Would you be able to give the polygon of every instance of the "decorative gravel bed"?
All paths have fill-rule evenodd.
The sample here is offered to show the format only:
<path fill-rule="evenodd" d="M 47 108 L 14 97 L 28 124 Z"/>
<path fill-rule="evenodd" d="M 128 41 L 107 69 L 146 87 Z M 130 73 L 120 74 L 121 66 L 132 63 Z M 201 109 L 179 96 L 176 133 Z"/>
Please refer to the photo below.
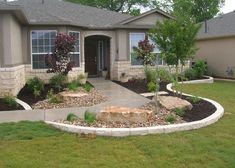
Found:
<path fill-rule="evenodd" d="M 158 115 L 155 116 L 151 118 L 148 122 L 144 123 L 124 123 L 110 122 L 108 123 L 99 121 L 95 121 L 91 124 L 86 123 L 83 119 L 79 119 L 75 121 L 71 122 L 68 121 L 63 119 L 55 121 L 55 122 L 73 125 L 80 126 L 88 127 L 105 128 L 131 128 L 146 127 L 150 127 L 162 125 L 169 125 L 173 123 L 171 123 L 166 121 L 166 117 L 169 115 L 173 115 L 175 117 L 175 121 L 174 124 L 185 123 L 185 121 L 180 117 L 176 115 L 175 114 L 175 113 L 165 110 L 167 109 L 161 108 Z M 151 103 L 146 105 L 141 108 L 142 109 L 152 110 L 153 109 L 153 105 Z"/>
<path fill-rule="evenodd" d="M 92 88 L 90 92 L 86 92 L 83 88 L 79 88 L 78 92 L 81 93 L 87 93 L 87 95 L 80 97 L 64 97 L 62 103 L 54 104 L 55 103 L 50 103 L 48 99 L 43 100 L 38 102 L 32 106 L 34 110 L 35 109 L 52 109 L 59 108 L 76 107 L 87 107 L 102 103 L 106 101 L 107 101 L 107 97 L 103 96 L 97 89 L 93 88 Z"/>

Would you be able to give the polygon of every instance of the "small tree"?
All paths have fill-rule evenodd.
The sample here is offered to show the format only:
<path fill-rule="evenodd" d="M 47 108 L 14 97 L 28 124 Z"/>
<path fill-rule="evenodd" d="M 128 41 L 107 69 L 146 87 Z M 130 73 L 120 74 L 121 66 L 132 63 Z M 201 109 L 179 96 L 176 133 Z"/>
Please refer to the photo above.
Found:
<path fill-rule="evenodd" d="M 175 83 L 178 84 L 179 70 L 179 64 L 181 63 L 183 67 L 188 59 L 189 60 L 195 53 L 197 49 L 195 48 L 196 36 L 200 27 L 200 25 L 195 24 L 192 20 L 188 20 L 184 18 L 185 19 L 177 18 L 177 20 L 166 20 L 162 22 L 157 22 L 155 28 L 153 28 L 150 32 L 150 36 L 155 43 L 159 45 L 158 46 L 161 51 L 161 56 L 166 63 L 170 66 L 170 65 L 174 65 L 176 69 L 176 72 Z"/>
<path fill-rule="evenodd" d="M 45 60 L 46 64 L 49 68 L 47 72 L 50 73 L 56 73 L 64 75 L 67 75 L 69 71 L 71 71 L 75 63 L 72 61 L 71 60 L 70 56 L 70 52 L 73 52 L 75 48 L 75 38 L 71 36 L 61 33 L 57 35 L 55 42 L 55 49 L 53 53 L 54 54 L 47 54 L 45 58 Z"/>
<path fill-rule="evenodd" d="M 146 37 L 145 35 L 145 39 L 143 41 L 139 41 L 138 46 L 139 47 L 135 47 L 133 48 L 134 52 L 135 56 L 136 54 L 137 59 L 142 60 L 144 65 L 152 65 L 156 59 L 155 53 L 154 55 L 153 53 L 155 46 L 152 44 L 150 42 L 147 35 Z"/>

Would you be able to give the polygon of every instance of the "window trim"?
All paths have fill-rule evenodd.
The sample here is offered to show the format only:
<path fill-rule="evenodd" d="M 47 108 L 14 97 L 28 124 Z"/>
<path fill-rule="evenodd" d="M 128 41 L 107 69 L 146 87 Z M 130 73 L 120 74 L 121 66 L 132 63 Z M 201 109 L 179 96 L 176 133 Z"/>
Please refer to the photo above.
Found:
<path fill-rule="evenodd" d="M 81 67 L 81 35 L 80 31 L 69 30 L 68 33 L 69 36 L 71 32 L 72 33 L 78 33 L 79 35 L 79 52 L 70 52 L 70 54 L 79 54 L 79 65 L 76 67 L 73 68 L 77 68 Z"/>
<path fill-rule="evenodd" d="M 33 29 L 35 30 L 30 30 L 30 47 L 31 61 L 31 70 L 46 70 L 46 68 L 42 68 L 36 69 L 33 68 L 33 54 L 41 55 L 45 55 L 49 53 L 33 53 L 32 44 L 32 32 L 36 31 L 39 32 L 55 32 L 57 36 L 57 30 L 53 29 L 49 30 L 43 30 Z M 50 53 L 48 54 L 53 54 L 51 53 Z"/>

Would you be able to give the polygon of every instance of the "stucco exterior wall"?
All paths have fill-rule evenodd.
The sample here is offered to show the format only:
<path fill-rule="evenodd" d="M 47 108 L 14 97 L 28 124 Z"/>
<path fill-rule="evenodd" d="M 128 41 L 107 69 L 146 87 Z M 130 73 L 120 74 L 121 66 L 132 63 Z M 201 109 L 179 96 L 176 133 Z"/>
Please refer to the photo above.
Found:
<path fill-rule="evenodd" d="M 130 25 L 156 25 L 154 24 L 158 21 L 164 21 L 162 20 L 166 19 L 166 17 L 160 14 L 156 13 L 153 13 L 151 14 L 136 20 L 129 23 L 127 24 Z"/>
<path fill-rule="evenodd" d="M 215 39 L 199 40 L 197 42 L 197 46 L 199 49 L 196 54 L 195 60 L 201 59 L 207 61 L 210 75 L 222 77 L 230 77 L 235 78 L 235 55 L 234 57 L 235 49 L 234 45 L 235 43 L 235 37 L 228 37 L 226 38 L 219 38 Z M 229 67 L 233 68 L 233 72 L 234 72 L 233 76 L 228 76 L 227 72 L 228 67 Z"/>

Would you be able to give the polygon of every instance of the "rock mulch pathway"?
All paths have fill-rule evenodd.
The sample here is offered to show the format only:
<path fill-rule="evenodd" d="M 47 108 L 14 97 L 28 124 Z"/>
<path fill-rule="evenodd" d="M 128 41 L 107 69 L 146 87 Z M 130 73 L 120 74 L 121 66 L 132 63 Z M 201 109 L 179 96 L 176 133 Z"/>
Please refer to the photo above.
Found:
<path fill-rule="evenodd" d="M 68 96 L 64 96 L 63 98 L 63 102 L 58 104 L 52 103 L 49 102 L 49 99 L 46 99 L 42 101 L 40 101 L 32 106 L 33 109 L 52 109 L 59 108 L 78 107 L 87 107 L 102 103 L 106 101 L 107 101 L 107 97 L 103 96 L 99 91 L 94 88 L 89 92 L 87 92 L 82 88 L 81 88 L 77 91 L 81 94 L 80 95 L 84 94 L 84 96 L 74 97 Z"/>

